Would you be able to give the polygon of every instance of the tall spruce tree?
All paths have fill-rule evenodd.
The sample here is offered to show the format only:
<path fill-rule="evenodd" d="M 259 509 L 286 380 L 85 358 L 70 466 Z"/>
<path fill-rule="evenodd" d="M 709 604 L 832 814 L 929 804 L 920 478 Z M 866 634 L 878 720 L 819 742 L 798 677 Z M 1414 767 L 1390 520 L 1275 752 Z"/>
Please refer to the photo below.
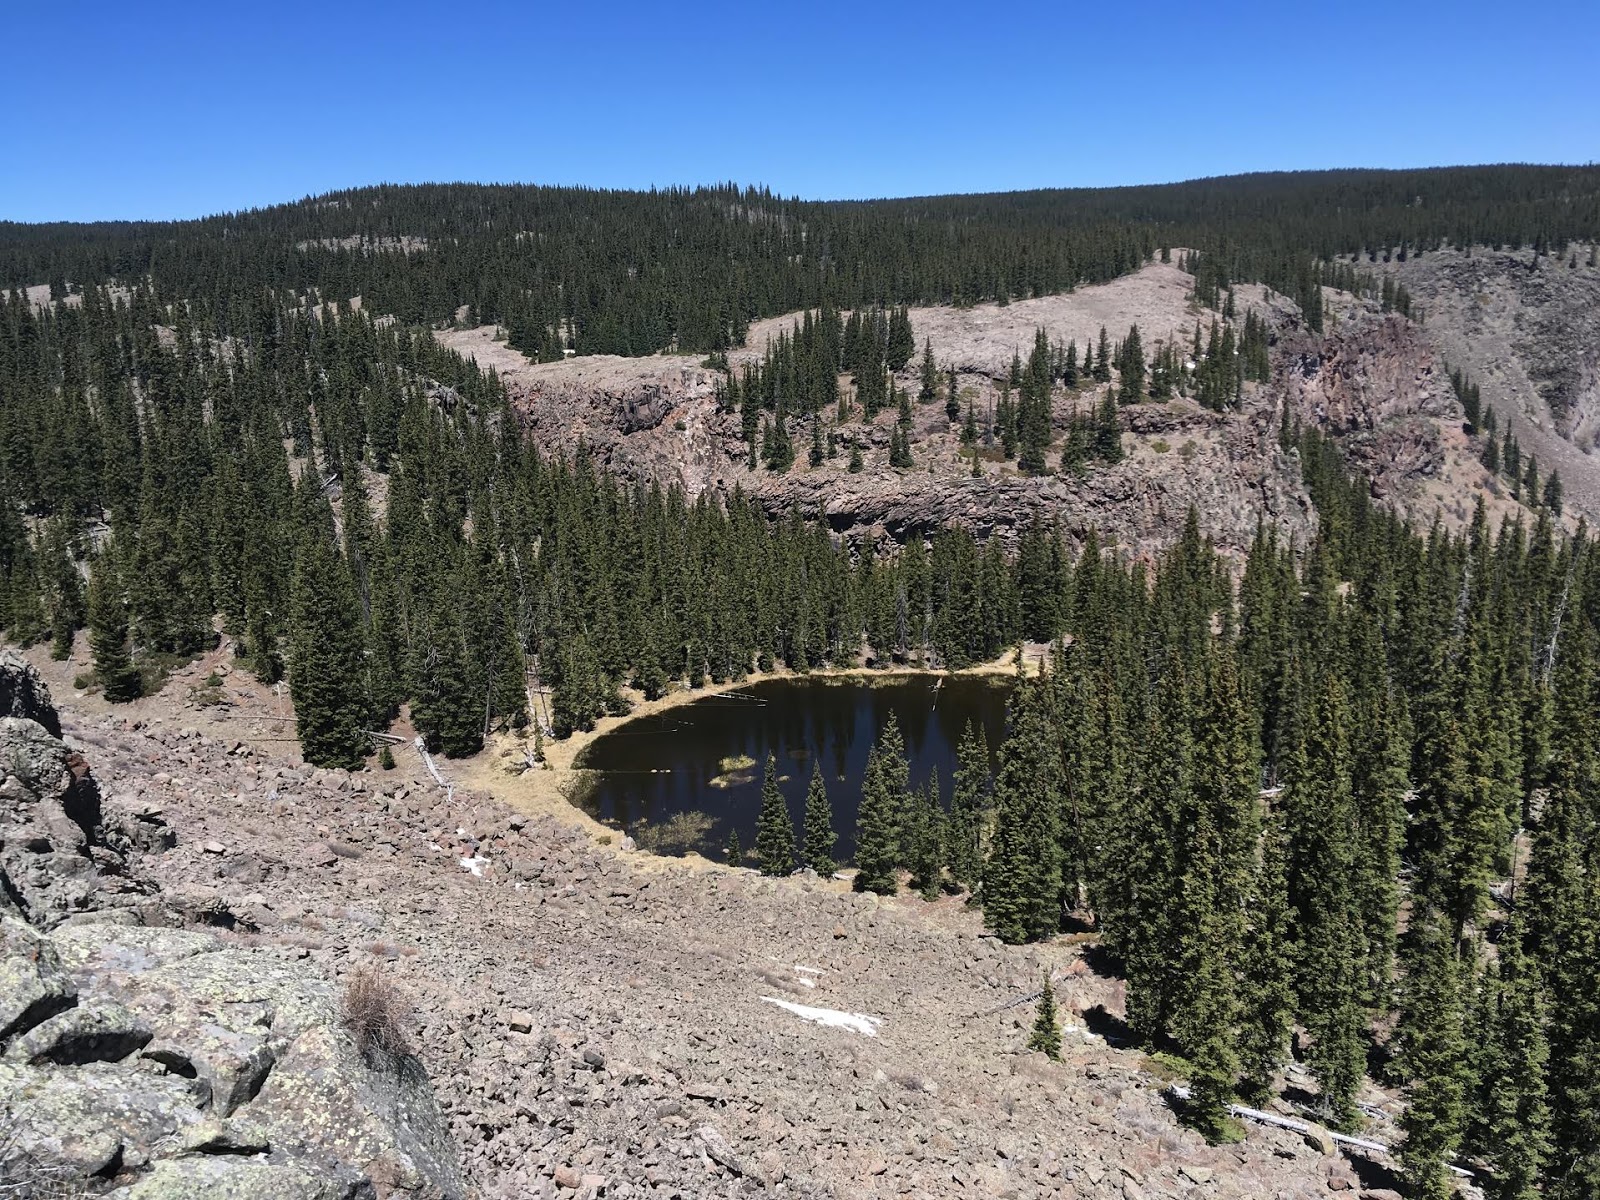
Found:
<path fill-rule="evenodd" d="M 1295 743 L 1284 769 L 1287 792 L 1284 816 L 1289 838 L 1289 892 L 1295 912 L 1297 987 L 1303 1021 L 1312 1037 L 1308 1060 L 1320 1088 L 1323 1107 L 1332 1124 L 1349 1128 L 1356 1119 L 1354 1097 L 1365 1071 L 1365 1015 L 1360 1003 L 1365 977 L 1359 906 L 1354 888 L 1354 820 L 1344 687 L 1337 678 L 1329 677 L 1316 690 L 1315 699 L 1296 720 Z"/>
<path fill-rule="evenodd" d="M 1522 951 L 1520 931 L 1514 925 L 1500 945 L 1497 977 L 1490 987 L 1486 1029 L 1480 1031 L 1487 1061 L 1478 1081 L 1473 1128 L 1494 1166 L 1493 1176 L 1484 1189 L 1493 1200 L 1538 1200 L 1541 1179 L 1552 1154 L 1551 1115 L 1546 1075 L 1550 1051 L 1547 1033 L 1548 1005 L 1538 965 Z"/>
<path fill-rule="evenodd" d="M 1272 815 L 1263 830 L 1261 855 L 1253 886 L 1241 968 L 1241 1006 L 1238 1050 L 1242 1075 L 1240 1092 L 1247 1102 L 1258 1107 L 1268 1103 L 1279 1067 L 1284 1063 L 1293 1022 L 1295 1000 L 1289 940 L 1291 931 L 1285 872 L 1285 837 L 1280 820 Z"/>
<path fill-rule="evenodd" d="M 853 887 L 858 891 L 869 891 L 884 895 L 894 895 L 898 889 L 897 866 L 898 830 L 900 801 L 894 792 L 888 769 L 878 746 L 874 745 L 869 751 L 863 778 L 856 835 L 856 874 Z"/>
<path fill-rule="evenodd" d="M 960 887 L 975 888 L 981 877 L 983 839 L 988 809 L 989 757 L 984 731 L 968 720 L 958 744 L 947 843 L 947 866 L 951 877 Z"/>
<path fill-rule="evenodd" d="M 918 400 L 920 404 L 930 404 L 936 400 L 940 373 L 934 359 L 930 341 L 926 340 L 921 367 Z"/>
<path fill-rule="evenodd" d="M 858 814 L 855 890 L 892 895 L 898 890 L 898 867 L 903 863 L 908 845 L 910 798 L 907 781 L 909 768 L 897 720 L 892 712 L 868 756 Z"/>
<path fill-rule="evenodd" d="M 819 763 L 814 763 L 812 776 L 809 784 L 803 820 L 803 842 L 801 862 L 824 877 L 831 876 L 838 868 L 832 852 L 838 839 L 832 824 L 832 811 Z"/>
<path fill-rule="evenodd" d="M 295 710 L 297 735 L 306 761 L 316 766 L 354 769 L 361 764 L 369 742 L 362 729 L 370 707 L 364 689 L 365 671 L 361 613 L 352 578 L 334 543 L 332 514 L 320 493 L 302 499 L 301 532 L 296 554 L 291 594 L 290 692 Z"/>
<path fill-rule="evenodd" d="M 138 698 L 142 693 L 142 679 L 133 662 L 128 642 L 128 622 L 125 603 L 117 572 L 113 550 L 108 546 L 92 561 L 88 592 L 89 643 L 96 674 L 106 699 L 114 703 L 124 703 Z"/>
<path fill-rule="evenodd" d="M 1462 970 L 1446 918 L 1434 911 L 1415 914 L 1398 1038 L 1406 1082 L 1406 1108 L 1399 1122 L 1406 1135 L 1398 1156 L 1414 1197 L 1420 1200 L 1446 1200 L 1455 1192 L 1446 1169 L 1459 1147 L 1466 1118 L 1465 1102 L 1468 1092 L 1467 1047 L 1463 1025 Z"/>
<path fill-rule="evenodd" d="M 1051 726 L 1046 687 L 1040 680 L 1022 681 L 1013 693 L 1008 735 L 1000 750 L 1000 766 L 993 788 L 995 819 L 992 848 L 982 876 L 985 925 L 1005 942 L 1039 941 L 1059 930 L 1062 910 L 1062 855 L 1059 832 L 1064 783 L 1059 745 Z"/>
<path fill-rule="evenodd" d="M 758 818 L 755 848 L 758 866 L 762 874 L 773 876 L 786 876 L 795 869 L 795 842 L 793 824 L 778 784 L 777 762 L 774 755 L 769 752 L 763 771 L 762 801 Z"/>
<path fill-rule="evenodd" d="M 931 776 L 913 796 L 914 813 L 908 839 L 910 844 L 909 865 L 912 873 L 911 886 L 927 900 L 936 899 L 942 889 L 946 834 L 946 815 L 940 802 L 937 780 Z"/>

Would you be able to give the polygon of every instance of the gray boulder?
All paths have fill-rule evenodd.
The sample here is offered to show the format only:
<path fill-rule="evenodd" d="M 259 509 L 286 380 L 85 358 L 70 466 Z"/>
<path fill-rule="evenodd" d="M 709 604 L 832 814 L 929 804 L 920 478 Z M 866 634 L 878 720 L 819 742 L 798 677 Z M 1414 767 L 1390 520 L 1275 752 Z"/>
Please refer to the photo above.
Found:
<path fill-rule="evenodd" d="M 92 1062 L 116 1062 L 125 1059 L 151 1041 L 152 1031 L 142 1018 L 123 1006 L 112 1001 L 92 1000 L 52 1016 L 12 1041 L 6 1052 L 6 1057 L 30 1064 L 82 1065 Z"/>
<path fill-rule="evenodd" d="M 84 761 L 42 725 L 28 718 L 0 717 L 0 891 L 35 925 L 49 926 L 89 907 L 100 878 L 91 851 L 99 850 L 109 865 L 119 858 L 99 846 L 100 805 L 98 791 Z"/>
<path fill-rule="evenodd" d="M 329 981 L 276 954 L 226 944 L 209 933 L 105 924 L 72 924 L 53 931 L 45 945 L 59 972 L 70 971 L 84 999 L 79 1008 L 33 1025 L 0 1062 L 0 1106 L 23 1114 L 29 1142 L 82 1167 L 106 1148 L 99 1142 L 60 1150 L 61 1131 L 108 1130 L 128 1162 L 154 1161 L 157 1169 L 124 1190 L 128 1196 L 257 1195 L 462 1197 L 465 1193 L 459 1162 L 425 1072 L 414 1057 L 362 1051 L 345 1025 L 337 992 Z M 222 1168 L 166 1164 L 173 1152 L 196 1158 L 246 1159 L 271 1171 L 217 1174 Z M 120 1060 L 73 1068 L 94 1055 Z M 300 1171 L 323 1191 L 302 1192 Z"/>
<path fill-rule="evenodd" d="M 99 1175 L 122 1160 L 149 1161 L 162 1145 L 202 1119 L 187 1080 L 145 1072 L 119 1064 L 98 1063 L 75 1067 L 35 1066 L 0 1060 L 0 1113 L 8 1113 L 10 1130 L 22 1147 L 38 1160 L 62 1164 L 83 1178 Z"/>
<path fill-rule="evenodd" d="M 466 1194 L 462 1171 L 425 1071 L 414 1056 L 362 1048 L 345 1024 L 339 995 L 329 979 L 275 951 L 193 930 L 144 927 L 145 914 L 242 930 L 253 928 L 209 885 L 192 884 L 134 908 L 116 893 L 155 892 L 154 884 L 127 876 L 128 861 L 171 847 L 174 838 L 157 804 L 122 796 L 105 809 L 84 760 L 59 739 L 60 724 L 36 673 L 12 654 L 0 659 L 0 1185 L 25 1168 L 65 1194 L 108 1193 L 126 1200 L 354 1200 L 457 1200 Z M 265 908 L 241 903 L 240 914 Z"/>
<path fill-rule="evenodd" d="M 292 1164 L 275 1164 L 231 1158 L 200 1157 L 162 1161 L 138 1182 L 111 1192 L 107 1200 L 365 1200 L 376 1195 L 371 1185 L 347 1170 L 332 1174 Z"/>
<path fill-rule="evenodd" d="M 25 923 L 12 916 L 0 914 L 0 1043 L 32 1028 L 76 1003 L 77 988 L 65 970 L 53 945 Z"/>
<path fill-rule="evenodd" d="M 60 737 L 61 727 L 49 693 L 35 669 L 13 650 L 0 650 L 0 717 L 15 717 L 37 722 L 52 736 Z"/>

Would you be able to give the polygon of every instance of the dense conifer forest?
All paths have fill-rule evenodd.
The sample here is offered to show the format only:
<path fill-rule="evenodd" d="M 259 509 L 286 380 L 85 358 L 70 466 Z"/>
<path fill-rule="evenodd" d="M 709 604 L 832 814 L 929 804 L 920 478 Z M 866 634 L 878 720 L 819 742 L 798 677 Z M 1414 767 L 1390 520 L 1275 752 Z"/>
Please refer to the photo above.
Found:
<path fill-rule="evenodd" d="M 224 635 L 261 680 L 288 682 L 307 760 L 357 767 L 404 704 L 429 745 L 449 756 L 475 753 L 492 730 L 528 726 L 529 672 L 554 689 L 550 732 L 560 737 L 625 708 L 624 684 L 647 696 L 782 665 L 798 672 L 874 659 L 957 667 L 992 660 L 1024 640 L 1055 643 L 1046 672 L 1019 685 L 1001 747 L 970 736 L 944 789 L 909 780 L 897 729 L 884 729 L 861 796 L 857 887 L 968 893 L 999 938 L 1029 942 L 1088 924 L 1127 981 L 1129 1039 L 1182 1058 L 1192 1088 L 1186 1116 L 1215 1139 L 1232 1136 L 1228 1100 L 1262 1101 L 1291 1052 L 1307 1064 L 1329 1123 L 1360 1128 L 1364 1076 L 1405 1090 L 1405 1170 L 1417 1197 L 1444 1197 L 1449 1161 L 1468 1165 L 1497 1200 L 1600 1193 L 1600 728 L 1600 559 L 1588 535 L 1552 524 L 1549 483 L 1491 432 L 1499 469 L 1547 504 L 1533 522 L 1414 531 L 1372 503 L 1317 431 L 1282 426 L 1320 516 L 1311 545 L 1284 545 L 1264 528 L 1236 579 L 1191 521 L 1170 553 L 1152 568 L 1035 524 L 1011 552 L 954 527 L 901 547 L 844 543 L 799 513 L 771 522 L 751 500 L 620 485 L 586 459 L 549 460 L 524 439 L 498 379 L 435 344 L 423 322 L 498 319 L 530 354 L 728 347 L 754 317 L 815 305 L 820 317 L 726 386 L 725 400 L 777 432 L 749 444 L 781 459 L 786 418 L 840 402 L 816 354 L 886 382 L 883 407 L 902 403 L 882 371 L 918 360 L 905 304 L 1016 298 L 1112 277 L 1178 245 L 1206 288 L 1249 277 L 1308 298 L 1354 254 L 1428 253 L 1442 244 L 1554 245 L 1600 233 L 1600 170 L 1510 167 L 1410 173 L 1336 172 L 1089 192 L 814 205 L 730 187 L 644 195 L 536 188 L 382 187 L 180 225 L 0 227 L 0 282 L 50 284 L 62 304 L 37 306 L 10 290 L 0 315 L 0 633 L 65 654 L 85 626 L 105 697 L 130 700 Z M 1045 340 L 1014 371 L 1017 403 L 1007 418 L 1022 467 L 1042 471 L 1039 411 L 1070 360 Z M 800 833 L 773 807 L 756 851 L 769 870 L 832 863 L 821 778 Z M 1171 386 L 1172 362 L 1145 360 L 1136 329 L 1082 364 L 1132 401 Z M 1200 399 L 1218 406 L 1264 369 L 1265 334 L 1246 317 L 1238 353 Z M 1079 432 L 1071 468 L 1109 457 L 1116 403 Z"/>
<path fill-rule="evenodd" d="M 451 319 L 463 305 L 472 322 L 504 324 L 516 346 L 543 359 L 563 352 L 644 354 L 670 347 L 701 353 L 739 344 L 749 320 L 831 303 L 844 309 L 914 303 L 966 304 L 1047 294 L 1123 275 L 1164 247 L 1187 247 L 1201 254 L 1203 291 L 1236 279 L 1264 282 L 1316 309 L 1315 281 L 1332 282 L 1339 257 L 1409 255 L 1448 245 L 1562 247 L 1600 237 L 1600 168 L 1507 165 L 1403 171 L 1350 170 L 1237 176 L 1166 185 L 849 202 L 801 201 L 735 185 L 643 192 L 509 185 L 381 186 L 334 193 L 284 205 L 192 221 L 0 226 L 0 289 L 50 282 L 58 294 L 87 284 L 148 279 L 157 300 L 197 302 L 221 332 L 249 338 L 262 322 L 261 307 L 292 295 L 331 301 L 360 296 L 368 309 L 412 323 Z"/>

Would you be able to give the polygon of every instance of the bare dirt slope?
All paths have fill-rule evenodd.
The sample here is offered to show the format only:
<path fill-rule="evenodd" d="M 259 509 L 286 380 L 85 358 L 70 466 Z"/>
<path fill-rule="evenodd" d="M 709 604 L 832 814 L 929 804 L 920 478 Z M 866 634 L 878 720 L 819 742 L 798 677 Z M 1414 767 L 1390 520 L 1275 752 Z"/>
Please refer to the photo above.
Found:
<path fill-rule="evenodd" d="M 1113 341 L 1125 335 L 1131 325 L 1138 324 L 1148 355 L 1158 343 L 1174 338 L 1188 342 L 1197 320 L 1207 326 L 1216 314 L 1193 303 L 1193 279 L 1174 264 L 1152 263 L 1132 274 L 1063 294 L 1016 301 L 1003 305 L 988 303 L 965 308 L 925 307 L 911 309 L 911 318 L 920 348 L 923 338 L 931 341 L 941 367 L 955 366 L 961 371 L 997 377 L 1008 369 L 1014 352 L 1026 359 L 1037 329 L 1043 328 L 1054 343 L 1076 342 L 1080 350 L 1094 343 L 1103 327 Z M 731 361 L 758 357 L 770 339 L 792 328 L 797 316 L 791 314 L 752 323 L 743 351 L 730 354 Z M 1290 311 L 1293 306 L 1280 297 L 1269 300 L 1263 287 L 1243 284 L 1235 294 L 1240 313 L 1253 306 L 1260 310 Z"/>
<path fill-rule="evenodd" d="M 1211 1149 L 1176 1122 L 1157 1067 L 1117 1044 L 1120 987 L 1081 944 L 1012 949 L 987 938 L 961 902 L 855 896 L 829 880 L 765 880 L 749 871 L 647 858 L 607 842 L 573 812 L 520 813 L 444 765 L 459 786 L 437 788 L 408 753 L 395 773 L 317 772 L 251 746 L 189 730 L 188 710 L 95 715 L 64 699 L 63 734 L 90 761 L 113 808 L 161 814 L 177 845 L 139 855 L 133 871 L 161 888 L 154 907 L 168 924 L 203 927 L 224 943 L 342 973 L 375 962 L 416 1008 L 415 1038 L 474 1193 L 485 1197 L 998 1197 L 1078 1199 L 1314 1197 L 1389 1185 L 1382 1167 L 1326 1155 L 1295 1134 L 1252 1127 L 1243 1145 Z M 1054 974 L 1068 1025 L 1064 1063 L 1023 1053 L 1033 994 L 1045 972 Z M 470 778 L 493 780 L 491 751 Z"/>

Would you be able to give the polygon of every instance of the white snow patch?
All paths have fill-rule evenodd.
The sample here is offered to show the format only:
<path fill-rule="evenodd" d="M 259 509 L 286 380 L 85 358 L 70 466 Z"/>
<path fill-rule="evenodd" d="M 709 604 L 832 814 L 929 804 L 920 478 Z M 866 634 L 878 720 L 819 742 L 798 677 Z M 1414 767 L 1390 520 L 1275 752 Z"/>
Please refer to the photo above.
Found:
<path fill-rule="evenodd" d="M 464 857 L 459 860 L 461 867 L 477 877 L 482 878 L 484 874 L 484 868 L 489 865 L 489 859 L 479 856 L 469 857 Z"/>
<path fill-rule="evenodd" d="M 875 1037 L 882 1018 L 856 1013 L 849 1013 L 837 1010 L 802 1005 L 772 997 L 761 997 L 766 1002 L 771 1003 L 802 1018 L 825 1026 L 849 1030 L 868 1037 Z"/>
<path fill-rule="evenodd" d="M 781 959 L 768 955 L 768 960 L 772 962 L 787 966 L 797 973 L 795 981 L 802 986 L 814 989 L 817 987 L 817 980 L 811 976 L 819 976 L 825 973 L 824 969 L 798 964 L 785 964 Z"/>

